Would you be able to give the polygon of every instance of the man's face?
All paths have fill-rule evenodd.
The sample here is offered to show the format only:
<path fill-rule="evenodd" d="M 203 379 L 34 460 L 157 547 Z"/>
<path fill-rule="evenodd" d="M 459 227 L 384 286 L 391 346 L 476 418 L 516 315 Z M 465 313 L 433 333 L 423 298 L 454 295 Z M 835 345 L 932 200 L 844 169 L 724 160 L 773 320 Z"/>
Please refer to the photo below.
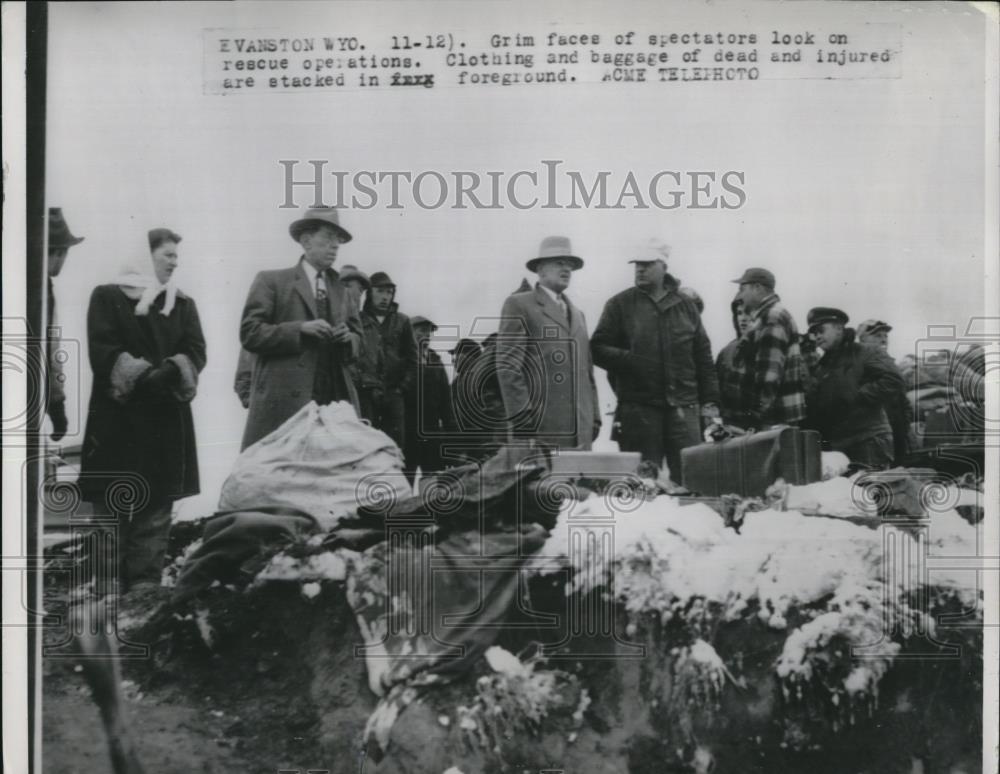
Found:
<path fill-rule="evenodd" d="M 736 319 L 738 329 L 741 336 L 750 328 L 751 322 L 751 315 L 746 309 L 745 304 L 741 304 L 737 306 Z"/>
<path fill-rule="evenodd" d="M 661 261 L 638 261 L 634 264 L 635 268 L 635 282 L 636 286 L 643 289 L 656 288 L 662 287 L 663 282 L 666 272 L 666 265 Z"/>
<path fill-rule="evenodd" d="M 883 330 L 873 333 L 864 333 L 859 338 L 860 342 L 867 345 L 878 346 L 884 351 L 888 351 L 888 332 Z"/>
<path fill-rule="evenodd" d="M 361 299 L 364 289 L 363 283 L 357 279 L 348 279 L 343 283 L 347 289 L 350 296 L 356 302 L 359 307 L 361 303 Z"/>
<path fill-rule="evenodd" d="M 427 345 L 431 337 L 433 329 L 429 324 L 420 324 L 413 327 L 414 335 L 418 345 L 422 348 Z"/>
<path fill-rule="evenodd" d="M 325 271 L 331 267 L 336 259 L 341 240 L 340 235 L 332 226 L 323 225 L 318 231 L 302 236 L 301 242 L 306 260 L 318 271 Z"/>
<path fill-rule="evenodd" d="M 63 247 L 57 248 L 50 248 L 48 252 L 48 273 L 50 277 L 54 277 L 58 276 L 62 269 L 68 253 L 68 248 Z"/>
<path fill-rule="evenodd" d="M 772 292 L 770 289 L 758 283 L 742 283 L 739 287 L 738 299 L 743 303 L 744 309 L 748 312 L 753 312 L 760 304 L 760 302 Z"/>
<path fill-rule="evenodd" d="M 371 304 L 377 312 L 387 312 L 394 298 L 395 290 L 392 286 L 381 286 L 377 287 L 373 287 L 370 292 L 370 296 Z"/>
<path fill-rule="evenodd" d="M 161 244 L 151 252 L 155 276 L 160 283 L 165 284 L 169 281 L 177 266 L 178 260 L 177 242 L 168 241 Z"/>
<path fill-rule="evenodd" d="M 567 259 L 559 258 L 553 258 L 541 262 L 536 269 L 539 283 L 556 293 L 561 293 L 570 285 L 573 267 L 573 262 Z"/>
<path fill-rule="evenodd" d="M 815 334 L 815 338 L 817 345 L 827 352 L 839 343 L 843 336 L 844 328 L 843 324 L 832 322 L 825 322 L 816 327 Z"/>

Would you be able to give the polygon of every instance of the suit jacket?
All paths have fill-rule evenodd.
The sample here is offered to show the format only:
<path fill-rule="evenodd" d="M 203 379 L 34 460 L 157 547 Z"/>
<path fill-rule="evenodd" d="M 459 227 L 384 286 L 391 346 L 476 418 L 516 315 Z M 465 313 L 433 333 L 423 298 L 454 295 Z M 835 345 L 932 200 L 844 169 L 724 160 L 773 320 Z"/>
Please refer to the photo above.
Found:
<path fill-rule="evenodd" d="M 570 313 L 569 322 L 558 304 L 540 286 L 532 290 L 512 294 L 504 303 L 495 357 L 505 412 L 514 435 L 534 438 L 545 443 L 564 448 L 589 449 L 601 422 L 586 322 L 583 313 L 566 298 Z"/>
<path fill-rule="evenodd" d="M 337 400 L 349 400 L 360 414 L 357 394 L 348 367 L 360 350 L 361 324 L 357 305 L 333 271 L 328 272 L 327 289 L 331 324 L 346 323 L 352 332 L 351 341 L 335 345 L 323 344 L 317 338 L 301 336 L 301 323 L 318 318 L 314 291 L 300 260 L 295 266 L 287 269 L 259 272 L 249 292 L 242 316 L 240 336 L 243 347 L 258 357 L 253 372 L 248 418 L 241 448 L 245 448 L 276 429 L 312 399 L 319 346 L 330 346 L 338 389 Z"/>

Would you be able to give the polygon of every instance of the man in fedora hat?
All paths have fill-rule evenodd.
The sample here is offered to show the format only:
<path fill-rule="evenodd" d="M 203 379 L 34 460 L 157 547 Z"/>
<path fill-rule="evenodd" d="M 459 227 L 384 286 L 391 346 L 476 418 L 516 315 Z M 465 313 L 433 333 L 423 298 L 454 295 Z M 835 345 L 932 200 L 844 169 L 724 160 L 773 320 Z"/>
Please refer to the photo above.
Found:
<path fill-rule="evenodd" d="M 70 248 L 84 241 L 84 237 L 74 236 L 70 230 L 61 209 L 53 206 L 48 212 L 47 311 L 46 319 L 47 329 L 46 341 L 47 345 L 48 382 L 47 412 L 53 427 L 51 437 L 52 441 L 60 441 L 65 435 L 68 428 L 68 422 L 65 410 L 65 384 L 66 378 L 61 360 L 56 354 L 60 347 L 60 339 L 55 329 L 56 323 L 56 300 L 54 294 L 53 278 L 57 277 L 62 270 Z"/>
<path fill-rule="evenodd" d="M 527 261 L 526 267 L 538 276 L 535 288 L 508 296 L 503 306 L 495 357 L 506 417 L 514 436 L 533 438 L 546 444 L 569 449 L 590 449 L 598 434 L 601 424 L 586 322 L 583 314 L 564 294 L 574 272 L 584 266 L 583 260 L 574 255 L 568 237 L 550 236 L 543 240 L 537 257 Z"/>
<path fill-rule="evenodd" d="M 894 453 L 893 431 L 883 406 L 903 390 L 903 380 L 892 360 L 881 349 L 856 342 L 854 329 L 846 327 L 848 315 L 840 309 L 829 307 L 817 307 L 810 310 L 807 319 L 810 333 L 823 353 L 812 370 L 807 400 L 808 411 L 806 425 L 820 431 L 831 450 L 845 453 L 851 461 L 873 467 L 885 467 L 891 464 Z"/>
<path fill-rule="evenodd" d="M 372 374 L 370 368 L 366 369 L 366 377 L 362 390 L 362 403 L 371 406 L 373 425 L 387 434 L 402 450 L 406 440 L 406 424 L 415 418 L 406 414 L 405 397 L 416 379 L 418 355 L 416 342 L 409 317 L 401 312 L 395 300 L 397 286 L 386 272 L 379 271 L 371 274 L 369 291 L 360 315 L 365 332 L 365 344 L 376 349 L 375 353 L 365 352 L 365 360 L 375 359 L 376 371 Z"/>
<path fill-rule="evenodd" d="M 741 425 L 759 430 L 777 424 L 798 425 L 806 416 L 805 386 L 808 378 L 808 369 L 800 348 L 800 337 L 794 320 L 775 292 L 776 282 L 774 274 L 766 268 L 748 268 L 739 278 L 732 281 L 740 287 L 736 298 L 750 316 L 750 327 L 739 341 L 733 361 L 743 378 L 742 388 Z"/>
<path fill-rule="evenodd" d="M 338 210 L 332 207 L 310 208 L 289 226 L 290 236 L 301 246 L 302 255 L 295 265 L 285 269 L 259 272 L 251 286 L 243 311 L 240 332 L 242 346 L 256 357 L 247 423 L 242 444 L 244 449 L 274 430 L 311 400 L 324 404 L 334 401 L 350 401 L 360 415 L 357 393 L 348 366 L 357 357 L 360 347 L 361 325 L 357 304 L 332 267 L 341 244 L 351 241 L 351 234 L 339 224 Z"/>
<path fill-rule="evenodd" d="M 709 339 L 702 323 L 696 302 L 680 291 L 680 282 L 666 271 L 670 247 L 658 239 L 651 239 L 635 248 L 629 261 L 635 268 L 635 286 L 617 294 L 607 301 L 591 342 L 595 364 L 607 370 L 610 383 L 619 401 L 616 412 L 617 440 L 622 451 L 639 451 L 644 461 L 660 468 L 665 457 L 672 479 L 680 481 L 680 451 L 701 442 L 701 416 L 718 417 L 719 388 Z"/>

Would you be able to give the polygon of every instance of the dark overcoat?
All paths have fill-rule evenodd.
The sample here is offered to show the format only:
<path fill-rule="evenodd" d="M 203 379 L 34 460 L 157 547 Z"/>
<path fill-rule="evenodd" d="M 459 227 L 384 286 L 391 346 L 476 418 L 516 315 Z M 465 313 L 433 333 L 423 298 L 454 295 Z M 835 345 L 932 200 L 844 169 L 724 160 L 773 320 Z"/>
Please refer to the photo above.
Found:
<path fill-rule="evenodd" d="M 155 367 L 174 355 L 185 355 L 200 373 L 206 362 L 206 346 L 194 300 L 179 291 L 170 315 L 163 315 L 164 294 L 155 300 L 146 316 L 135 315 L 137 300 L 129 298 L 117 284 L 97 286 L 91 296 L 87 319 L 89 360 L 94 375 L 82 451 L 79 486 L 86 501 L 101 502 L 107 496 L 126 506 L 130 497 L 149 497 L 152 504 L 198 494 L 199 482 L 196 441 L 190 404 L 168 395 L 150 397 L 136 389 L 123 404 L 112 397 L 111 373 L 122 352 L 147 361 Z M 145 495 L 131 489 L 138 475 L 149 489 Z M 106 491 L 115 484 L 121 485 L 114 494 Z"/>

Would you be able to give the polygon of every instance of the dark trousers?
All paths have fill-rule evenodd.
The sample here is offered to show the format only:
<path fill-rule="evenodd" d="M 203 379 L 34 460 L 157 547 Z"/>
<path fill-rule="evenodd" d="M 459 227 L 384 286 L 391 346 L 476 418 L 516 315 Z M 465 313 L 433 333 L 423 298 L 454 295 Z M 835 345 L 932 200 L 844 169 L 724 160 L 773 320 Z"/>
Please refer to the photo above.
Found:
<path fill-rule="evenodd" d="M 684 448 L 699 444 L 701 440 L 700 410 L 697 405 L 681 407 L 653 406 L 631 403 L 623 403 L 618 406 L 617 419 L 620 424 L 618 443 L 622 451 L 639 452 L 643 461 L 653 463 L 659 470 L 665 457 L 671 478 L 678 483 L 681 479 L 680 451 Z"/>
<path fill-rule="evenodd" d="M 94 569 L 106 578 L 115 570 L 121 584 L 128 587 L 140 582 L 153 582 L 159 586 L 167 548 L 173 503 L 169 500 L 152 502 L 140 511 L 130 513 L 122 512 L 117 513 L 117 524 L 115 537 L 112 543 L 114 550 L 111 566 L 98 566 Z M 111 518 L 112 514 L 104 505 L 95 505 L 95 517 L 102 520 Z"/>
<path fill-rule="evenodd" d="M 402 449 L 405 443 L 405 408 L 403 396 L 394 390 L 386 393 L 382 393 L 381 398 L 374 403 L 375 413 L 374 426 L 386 434 Z"/>
<path fill-rule="evenodd" d="M 894 452 L 894 437 L 892 432 L 884 432 L 873 437 L 852 443 L 848 445 L 831 443 L 831 449 L 845 454 L 851 462 L 858 463 L 874 468 L 885 468 L 892 465 Z"/>

